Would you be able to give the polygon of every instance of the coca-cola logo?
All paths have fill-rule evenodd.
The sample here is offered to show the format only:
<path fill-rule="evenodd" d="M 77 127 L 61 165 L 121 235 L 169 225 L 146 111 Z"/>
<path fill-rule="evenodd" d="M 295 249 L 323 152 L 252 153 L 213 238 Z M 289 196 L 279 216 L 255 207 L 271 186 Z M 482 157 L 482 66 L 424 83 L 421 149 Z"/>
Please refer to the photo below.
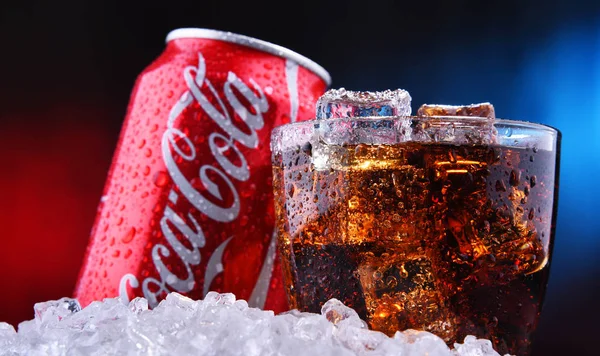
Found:
<path fill-rule="evenodd" d="M 164 163 L 179 192 L 172 189 L 169 193 L 169 200 L 174 204 L 180 199 L 185 199 L 200 213 L 217 222 L 231 222 L 238 217 L 240 210 L 240 199 L 233 180 L 242 182 L 250 179 L 250 171 L 245 157 L 238 147 L 238 143 L 250 149 L 256 149 L 259 145 L 257 131 L 264 127 L 263 115 L 270 107 L 262 89 L 253 79 L 249 80 L 253 90 L 233 72 L 229 71 L 222 89 L 226 101 L 222 100 L 211 81 L 206 76 L 206 63 L 202 54 L 198 52 L 198 66 L 188 66 L 184 68 L 183 75 L 188 88 L 171 109 L 161 144 Z M 134 274 L 125 274 L 120 281 L 119 291 L 122 299 L 128 301 L 127 285 L 135 289 L 141 286 L 143 295 L 151 306 L 156 306 L 161 295 L 173 291 L 185 293 L 195 288 L 196 284 L 192 268 L 202 262 L 201 249 L 206 245 L 206 238 L 198 221 L 189 213 L 185 219 L 167 205 L 164 209 L 160 227 L 166 241 L 152 247 L 152 258 L 158 277 L 146 277 L 140 282 Z M 207 140 L 214 162 L 201 165 L 197 176 L 205 189 L 199 192 L 182 172 L 177 162 L 191 162 L 197 158 L 194 142 L 181 130 L 175 126 L 176 119 L 195 101 L 223 132 L 210 132 Z M 221 260 L 224 249 L 233 236 L 219 244 L 208 261 L 204 278 L 203 293 L 207 293 L 213 280 L 224 269 Z M 171 258 L 174 253 L 186 270 L 185 277 L 179 277 L 164 262 L 163 258 Z M 293 73 L 293 85 L 296 85 L 297 65 L 286 65 L 286 74 Z M 182 243 L 176 236 L 176 232 L 187 239 L 191 248 Z M 274 239 L 267 254 L 267 260 L 274 255 Z M 297 99 L 293 99 L 291 110 L 294 115 L 297 110 Z M 233 121 L 230 112 L 234 113 L 240 120 Z M 245 104 L 239 100 L 239 96 L 243 97 Z M 224 199 L 225 195 L 234 199 Z M 233 153 L 237 159 L 231 159 Z"/>

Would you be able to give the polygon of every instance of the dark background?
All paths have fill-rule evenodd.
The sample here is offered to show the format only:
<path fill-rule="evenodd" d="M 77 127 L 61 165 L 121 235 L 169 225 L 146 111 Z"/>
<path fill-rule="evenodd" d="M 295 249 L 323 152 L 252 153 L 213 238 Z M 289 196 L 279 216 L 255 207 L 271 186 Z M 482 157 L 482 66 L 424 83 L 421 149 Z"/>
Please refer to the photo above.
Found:
<path fill-rule="evenodd" d="M 600 165 L 600 2 L 566 1 L 355 1 L 332 2 L 318 1 L 260 3 L 251 1 L 53 1 L 1 2 L 0 11 L 0 320 L 14 323 L 33 318 L 33 303 L 71 295 L 135 77 L 163 51 L 165 34 L 178 27 L 203 27 L 237 32 L 282 45 L 311 58 L 327 69 L 333 78 L 332 87 L 358 90 L 409 89 L 415 106 L 425 102 L 456 104 L 491 101 L 500 117 L 539 122 L 559 128 L 563 135 L 559 213 L 549 287 L 534 355 L 599 355 L 600 281 L 600 226 L 598 178 Z"/>

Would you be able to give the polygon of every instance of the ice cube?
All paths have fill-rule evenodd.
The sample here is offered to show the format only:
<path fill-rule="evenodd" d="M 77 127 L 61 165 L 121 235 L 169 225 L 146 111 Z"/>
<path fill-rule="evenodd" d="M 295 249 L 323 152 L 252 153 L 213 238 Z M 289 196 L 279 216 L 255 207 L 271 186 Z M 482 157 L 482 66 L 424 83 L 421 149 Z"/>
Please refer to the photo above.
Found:
<path fill-rule="evenodd" d="M 225 293 L 219 294 L 219 293 L 212 291 L 214 292 L 210 292 L 204 297 L 203 302 L 205 303 L 209 303 L 215 305 L 220 305 L 218 304 L 227 305 L 232 305 L 235 303 L 236 299 L 234 294 L 230 293 Z M 186 297 L 181 296 L 181 297 L 186 298 Z"/>
<path fill-rule="evenodd" d="M 5 322 L 0 322 L 0 337 L 6 337 L 13 336 L 17 333 L 16 332 L 13 326 Z"/>
<path fill-rule="evenodd" d="M 13 326 L 5 322 L 0 322 L 0 354 L 2 353 L 2 349 L 8 348 L 12 343 L 16 336 L 16 332 Z"/>
<path fill-rule="evenodd" d="M 442 142 L 456 144 L 490 144 L 497 143 L 497 131 L 494 125 L 495 115 L 495 111 L 493 105 L 488 102 L 468 105 L 459 105 L 424 104 L 417 110 L 417 115 L 422 118 L 418 124 L 413 125 L 412 136 L 414 140 L 422 142 Z M 456 116 L 456 120 L 451 119 Z"/>
<path fill-rule="evenodd" d="M 148 310 L 148 301 L 144 298 L 137 297 L 130 301 L 129 304 L 129 308 L 135 313 L 140 313 L 144 311 Z"/>
<path fill-rule="evenodd" d="M 439 337 L 447 341 L 451 340 L 454 336 L 456 315 L 447 305 L 447 301 L 437 284 L 441 282 L 436 280 L 432 263 L 427 257 L 406 257 L 400 254 L 396 256 L 389 253 L 384 253 L 378 256 L 374 255 L 364 260 L 358 267 L 358 272 L 363 289 L 368 312 L 371 317 L 370 326 L 391 335 L 397 330 L 415 328 L 436 333 Z"/>
<path fill-rule="evenodd" d="M 366 319 L 366 309 L 360 280 L 356 274 L 357 266 L 351 257 L 349 251 L 343 245 L 331 244 L 314 245 L 307 244 L 298 246 L 292 251 L 295 265 L 306 267 L 297 269 L 293 288 L 297 289 L 298 302 L 305 307 L 307 311 L 321 310 L 322 306 L 330 299 L 339 299 L 347 305 L 352 306 L 359 316 Z"/>
<path fill-rule="evenodd" d="M 451 352 L 444 341 L 436 335 L 426 331 L 421 331 L 412 329 L 408 329 L 401 333 L 397 333 L 394 335 L 394 339 L 402 341 L 411 345 L 411 354 L 418 355 L 451 355 Z"/>
<path fill-rule="evenodd" d="M 418 109 L 417 116 L 466 116 L 487 118 L 491 119 L 495 119 L 495 111 L 493 105 L 488 102 L 480 103 L 460 106 L 452 105 L 428 104 L 424 104 Z"/>
<path fill-rule="evenodd" d="M 400 89 L 371 92 L 367 91 L 349 91 L 342 88 L 329 90 L 317 101 L 316 119 L 321 121 L 316 126 L 311 141 L 313 162 L 316 170 L 341 169 L 349 169 L 349 156 L 345 147 L 349 145 L 362 144 L 376 145 L 393 144 L 410 140 L 412 131 L 411 126 L 412 120 L 408 117 L 411 113 L 411 97 L 407 91 Z M 331 121 L 326 119 L 348 119 L 344 120 Z"/>
<path fill-rule="evenodd" d="M 338 299 L 332 298 L 323 305 L 321 309 L 321 314 L 323 315 L 331 322 L 335 325 L 351 325 L 355 327 L 362 328 L 368 328 L 367 324 L 362 320 L 360 318 L 355 310 L 346 306 L 340 301 Z"/>
<path fill-rule="evenodd" d="M 67 316 L 72 314 L 81 310 L 81 306 L 77 300 L 69 298 L 62 298 L 58 300 L 52 300 L 34 304 L 35 324 L 39 327 L 44 327 L 51 326 L 57 323 Z"/>
<path fill-rule="evenodd" d="M 36 303 L 34 306 L 34 311 L 36 319 L 43 321 L 46 319 L 56 316 L 59 320 L 63 317 L 70 314 L 81 310 L 81 306 L 77 300 L 69 298 L 60 298 L 62 299 L 47 301 L 48 302 Z"/>
<path fill-rule="evenodd" d="M 316 119 L 344 118 L 355 117 L 399 116 L 409 116 L 411 113 L 411 98 L 408 92 L 402 89 L 379 91 L 372 92 L 368 91 L 350 91 L 343 88 L 338 89 L 330 89 L 317 100 Z"/>
<path fill-rule="evenodd" d="M 340 327 L 340 326 L 334 330 L 334 336 L 343 346 L 353 351 L 353 354 L 361 355 L 366 354 L 371 355 L 372 350 L 376 350 L 382 342 L 388 339 L 386 335 L 380 332 L 372 331 L 366 328 L 351 326 Z"/>
<path fill-rule="evenodd" d="M 477 339 L 475 336 L 469 335 L 465 337 L 463 344 L 457 343 L 454 344 L 455 352 L 460 355 L 467 356 L 499 355 L 493 348 L 491 341 L 486 339 Z"/>

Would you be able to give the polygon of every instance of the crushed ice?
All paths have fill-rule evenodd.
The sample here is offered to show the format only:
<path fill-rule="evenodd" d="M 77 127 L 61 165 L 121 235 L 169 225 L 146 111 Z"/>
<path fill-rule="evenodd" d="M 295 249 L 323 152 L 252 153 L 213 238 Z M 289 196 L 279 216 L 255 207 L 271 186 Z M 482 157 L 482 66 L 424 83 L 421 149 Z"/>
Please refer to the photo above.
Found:
<path fill-rule="evenodd" d="M 117 297 L 94 302 L 82 310 L 76 300 L 66 298 L 35 304 L 35 319 L 20 323 L 17 331 L 8 323 L 0 323 L 0 355 L 241 355 L 245 356 L 260 355 L 358 355 L 381 356 L 386 355 L 475 356 L 498 355 L 493 349 L 490 341 L 469 336 L 461 344 L 455 343 L 453 349 L 448 348 L 441 338 L 427 332 L 409 330 L 398 332 L 391 338 L 379 332 L 369 330 L 354 310 L 333 299 L 323 305 L 321 314 L 301 312 L 294 310 L 277 315 L 272 312 L 249 307 L 246 301 L 236 299 L 233 294 L 220 294 L 210 291 L 204 299 L 196 301 L 173 292 L 155 308 L 150 310 L 145 299 L 137 298 L 127 304 L 122 303 Z"/>

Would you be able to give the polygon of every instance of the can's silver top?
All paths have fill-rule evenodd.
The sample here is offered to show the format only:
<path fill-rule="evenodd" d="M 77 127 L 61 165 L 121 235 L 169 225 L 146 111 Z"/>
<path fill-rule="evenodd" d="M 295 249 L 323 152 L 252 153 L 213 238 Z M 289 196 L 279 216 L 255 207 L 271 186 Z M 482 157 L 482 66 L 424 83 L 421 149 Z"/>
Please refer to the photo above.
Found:
<path fill-rule="evenodd" d="M 326 82 L 328 87 L 331 83 L 331 76 L 323 67 L 306 57 L 298 53 L 286 48 L 272 43 L 247 36 L 225 31 L 201 28 L 180 28 L 172 31 L 166 36 L 166 42 L 176 39 L 187 38 L 199 38 L 219 40 L 254 48 L 277 56 L 291 60 L 313 72 Z"/>

